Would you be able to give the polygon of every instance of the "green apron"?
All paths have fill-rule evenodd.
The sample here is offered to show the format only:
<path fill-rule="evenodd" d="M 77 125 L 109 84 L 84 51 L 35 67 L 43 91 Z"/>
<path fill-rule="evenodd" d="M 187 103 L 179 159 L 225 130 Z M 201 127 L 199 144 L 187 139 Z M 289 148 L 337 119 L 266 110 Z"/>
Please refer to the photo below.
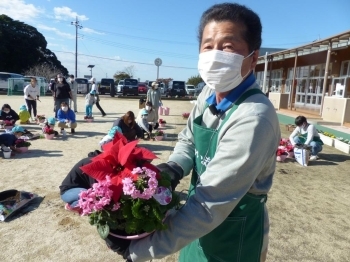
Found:
<path fill-rule="evenodd" d="M 216 228 L 206 235 L 194 241 L 182 249 L 180 253 L 179 261 L 184 262 L 200 262 L 204 261 L 217 262 L 223 262 L 240 261 L 244 262 L 259 261 L 263 242 L 264 228 L 264 204 L 267 199 L 267 195 L 255 195 L 247 193 L 240 201 L 227 218 Z M 218 129 L 212 129 L 201 126 L 203 114 L 193 120 L 193 126 L 194 142 L 196 151 L 195 162 L 195 166 L 192 173 L 190 189 L 189 190 L 189 196 L 195 194 L 196 188 L 200 175 L 204 173 L 207 165 L 214 156 L 216 151 L 219 131 L 237 108 L 240 103 L 253 94 L 262 93 L 259 89 L 251 89 L 243 94 L 229 111 Z"/>
<path fill-rule="evenodd" d="M 307 137 L 308 133 L 303 133 L 305 134 L 299 134 L 298 136 L 301 143 L 304 144 L 307 139 Z M 320 137 L 318 137 L 314 136 L 312 141 L 313 141 L 321 145 L 325 145 L 324 144 Z"/>

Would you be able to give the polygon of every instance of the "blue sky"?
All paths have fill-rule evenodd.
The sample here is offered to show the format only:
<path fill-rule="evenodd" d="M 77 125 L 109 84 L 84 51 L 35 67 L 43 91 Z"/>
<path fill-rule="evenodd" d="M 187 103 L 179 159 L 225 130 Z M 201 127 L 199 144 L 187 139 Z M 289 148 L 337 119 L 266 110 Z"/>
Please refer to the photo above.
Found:
<path fill-rule="evenodd" d="M 53 51 L 70 73 L 75 73 L 75 28 L 71 23 L 77 16 L 83 28 L 79 30 L 78 47 L 78 77 L 91 74 L 87 65 L 96 65 L 92 70 L 93 75 L 98 80 L 103 77 L 111 77 L 118 71 L 123 71 L 126 67 L 133 66 L 134 76 L 142 81 L 153 80 L 157 77 L 157 68 L 154 64 L 155 58 L 161 58 L 163 63 L 159 68 L 159 77 L 186 81 L 190 77 L 198 74 L 197 68 L 198 54 L 197 30 L 201 14 L 212 5 L 224 1 L 204 0 L 107 0 L 93 1 L 73 0 L 0 0 L 0 14 L 5 14 L 16 20 L 22 21 L 38 29 L 44 36 L 48 43 L 48 48 Z M 291 1 L 271 0 L 246 0 L 237 2 L 243 4 L 250 8 L 260 16 L 263 27 L 263 47 L 290 48 L 328 37 L 345 31 L 350 30 L 350 0 L 295 0 Z"/>

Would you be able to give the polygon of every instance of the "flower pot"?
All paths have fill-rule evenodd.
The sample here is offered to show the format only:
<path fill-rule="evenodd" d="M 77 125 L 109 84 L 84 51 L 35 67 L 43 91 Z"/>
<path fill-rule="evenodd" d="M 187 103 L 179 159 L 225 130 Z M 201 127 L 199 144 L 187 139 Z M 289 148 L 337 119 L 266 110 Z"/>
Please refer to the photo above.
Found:
<path fill-rule="evenodd" d="M 165 115 L 169 115 L 170 111 L 170 108 L 166 107 L 163 107 L 164 116 Z"/>
<path fill-rule="evenodd" d="M 158 108 L 158 113 L 159 115 L 163 115 L 163 108 L 161 107 Z"/>
<path fill-rule="evenodd" d="M 4 158 L 9 159 L 11 156 L 12 151 L 3 151 Z"/>
<path fill-rule="evenodd" d="M 55 134 L 44 134 L 45 138 L 49 140 L 52 140 L 53 139 Z"/>
<path fill-rule="evenodd" d="M 290 152 L 286 152 L 288 153 L 287 158 L 294 158 L 294 152 L 292 151 Z"/>
<path fill-rule="evenodd" d="M 137 235 L 126 236 L 115 234 L 110 232 L 109 234 L 113 236 L 118 238 L 131 240 L 140 239 L 145 237 L 149 235 L 154 232 L 154 231 L 149 233 L 147 232 Z"/>
<path fill-rule="evenodd" d="M 287 157 L 287 155 L 279 155 L 281 156 L 276 156 L 276 161 L 281 162 L 283 162 Z"/>
<path fill-rule="evenodd" d="M 155 140 L 157 141 L 161 141 L 163 138 L 163 136 L 155 136 Z"/>
<path fill-rule="evenodd" d="M 350 144 L 345 143 L 337 139 L 334 139 L 334 147 L 339 150 L 345 153 L 349 154 L 350 152 Z"/>
<path fill-rule="evenodd" d="M 159 127 L 165 127 L 165 124 L 163 123 L 159 123 Z"/>
<path fill-rule="evenodd" d="M 93 122 L 93 119 L 86 119 L 86 122 Z"/>
<path fill-rule="evenodd" d="M 13 127 L 14 126 L 4 126 L 4 129 L 8 131 L 11 131 Z"/>
<path fill-rule="evenodd" d="M 24 153 L 28 151 L 28 147 L 20 147 L 16 149 L 19 149 L 21 153 Z"/>
<path fill-rule="evenodd" d="M 37 122 L 38 124 L 46 122 L 45 121 L 45 119 L 38 119 Z"/>
<path fill-rule="evenodd" d="M 330 137 L 326 136 L 322 134 L 319 134 L 321 139 L 325 145 L 327 145 L 333 147 L 334 145 L 334 139 Z"/>

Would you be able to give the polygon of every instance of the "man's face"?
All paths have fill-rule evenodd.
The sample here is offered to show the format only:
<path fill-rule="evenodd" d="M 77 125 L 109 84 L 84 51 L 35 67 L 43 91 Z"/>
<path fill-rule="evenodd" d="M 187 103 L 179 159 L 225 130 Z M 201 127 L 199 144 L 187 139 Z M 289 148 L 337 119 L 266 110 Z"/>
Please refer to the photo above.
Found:
<path fill-rule="evenodd" d="M 234 23 L 227 21 L 219 22 L 213 21 L 208 23 L 205 27 L 203 31 L 202 40 L 200 47 L 200 53 L 209 51 L 214 50 L 218 50 L 226 52 L 238 54 L 248 58 L 243 60 L 241 71 L 241 75 L 245 77 L 249 71 L 254 69 L 256 65 L 259 53 L 256 49 L 251 56 L 247 57 L 249 54 L 250 54 L 248 45 L 243 37 L 244 30 L 246 30 L 245 26 L 239 23 Z"/>
<path fill-rule="evenodd" d="M 15 132 L 14 135 L 15 135 L 17 139 L 21 137 L 23 134 L 24 133 L 19 132 Z"/>

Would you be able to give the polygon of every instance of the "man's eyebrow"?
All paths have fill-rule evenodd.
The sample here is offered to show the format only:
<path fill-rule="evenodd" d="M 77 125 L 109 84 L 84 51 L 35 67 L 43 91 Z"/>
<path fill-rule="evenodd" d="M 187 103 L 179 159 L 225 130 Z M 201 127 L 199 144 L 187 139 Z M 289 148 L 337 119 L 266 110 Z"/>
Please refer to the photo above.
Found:
<path fill-rule="evenodd" d="M 232 35 L 227 35 L 220 39 L 221 40 L 227 41 L 240 42 L 242 41 L 242 38 L 240 36 Z M 206 38 L 202 40 L 202 44 L 204 44 L 212 41 L 214 39 L 211 37 L 207 37 L 209 38 Z"/>

